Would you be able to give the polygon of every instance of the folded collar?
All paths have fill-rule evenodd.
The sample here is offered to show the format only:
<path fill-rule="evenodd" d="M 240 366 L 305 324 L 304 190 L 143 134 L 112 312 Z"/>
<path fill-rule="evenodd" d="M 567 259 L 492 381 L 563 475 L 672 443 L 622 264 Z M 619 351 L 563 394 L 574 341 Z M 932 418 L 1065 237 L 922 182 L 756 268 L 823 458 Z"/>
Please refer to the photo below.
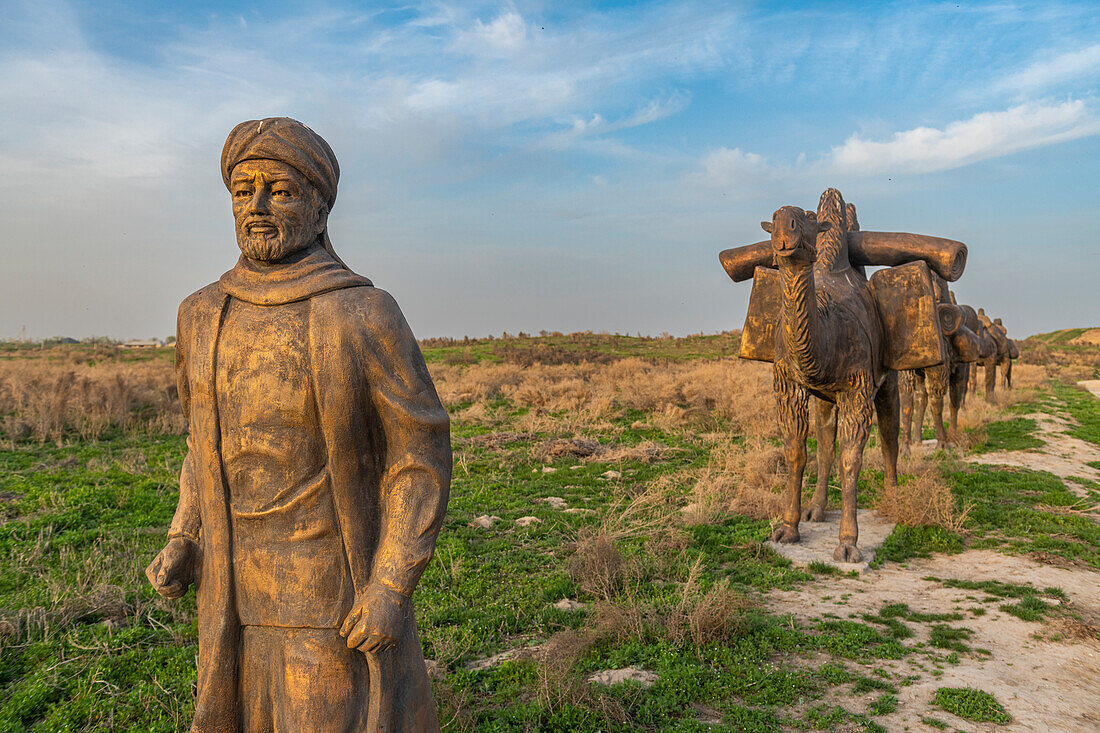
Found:
<path fill-rule="evenodd" d="M 314 246 L 272 265 L 257 263 L 242 255 L 235 267 L 221 276 L 220 283 L 223 289 L 228 295 L 250 303 L 266 306 L 280 305 L 303 300 L 325 292 L 351 287 L 372 286 L 370 280 L 351 271 L 333 258 L 323 247 Z"/>

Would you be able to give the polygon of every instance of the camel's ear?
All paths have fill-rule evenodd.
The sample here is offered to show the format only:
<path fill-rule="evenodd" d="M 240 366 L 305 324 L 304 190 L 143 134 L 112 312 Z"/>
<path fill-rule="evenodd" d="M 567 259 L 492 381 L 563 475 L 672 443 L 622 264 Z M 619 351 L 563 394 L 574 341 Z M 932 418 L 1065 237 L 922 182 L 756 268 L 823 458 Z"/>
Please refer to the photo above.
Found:
<path fill-rule="evenodd" d="M 818 233 L 824 232 L 828 230 L 831 226 L 831 222 L 826 220 L 822 221 L 817 221 L 817 229 Z"/>
<path fill-rule="evenodd" d="M 772 222 L 765 221 L 761 221 L 760 224 L 762 229 L 767 232 L 771 234 L 773 230 L 773 226 Z"/>

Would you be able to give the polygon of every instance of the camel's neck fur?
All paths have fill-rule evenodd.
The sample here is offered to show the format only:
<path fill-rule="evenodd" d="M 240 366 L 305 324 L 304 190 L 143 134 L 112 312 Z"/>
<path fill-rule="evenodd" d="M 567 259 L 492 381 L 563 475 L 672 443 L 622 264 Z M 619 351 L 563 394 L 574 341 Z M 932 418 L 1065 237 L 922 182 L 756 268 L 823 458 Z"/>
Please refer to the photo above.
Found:
<path fill-rule="evenodd" d="M 827 272 L 850 268 L 847 242 L 847 230 L 859 228 L 855 218 L 855 209 L 846 205 L 839 191 L 830 187 L 821 195 L 816 217 L 819 222 L 829 222 L 831 227 L 817 236 L 817 257 L 814 268 L 819 272 Z"/>
<path fill-rule="evenodd" d="M 776 261 L 781 275 L 782 293 L 782 305 L 780 325 L 785 354 L 790 366 L 809 382 L 819 383 L 826 371 L 823 361 L 823 340 L 815 286 L 814 263 L 808 259 L 793 257 L 777 257 Z"/>

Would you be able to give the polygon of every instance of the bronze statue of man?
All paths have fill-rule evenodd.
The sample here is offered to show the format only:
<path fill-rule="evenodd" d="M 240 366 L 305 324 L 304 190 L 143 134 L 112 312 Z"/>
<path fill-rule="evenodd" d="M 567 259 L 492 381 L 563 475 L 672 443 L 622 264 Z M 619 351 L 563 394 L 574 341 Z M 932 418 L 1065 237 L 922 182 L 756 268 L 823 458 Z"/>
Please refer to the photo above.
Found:
<path fill-rule="evenodd" d="M 198 683 L 193 731 L 285 731 L 290 732 L 437 731 L 438 724 L 410 598 L 433 552 L 448 498 L 452 462 L 448 417 L 439 400 L 416 341 L 393 297 L 348 269 L 334 253 L 327 232 L 327 218 L 336 196 L 340 168 L 328 144 L 305 125 L 285 117 L 243 122 L 230 133 L 221 156 L 222 177 L 231 195 L 240 260 L 218 280 L 182 302 L 177 325 L 176 362 L 180 400 L 190 428 L 177 508 L 165 547 L 146 571 L 151 583 L 165 597 L 179 597 L 193 581 L 198 593 Z"/>

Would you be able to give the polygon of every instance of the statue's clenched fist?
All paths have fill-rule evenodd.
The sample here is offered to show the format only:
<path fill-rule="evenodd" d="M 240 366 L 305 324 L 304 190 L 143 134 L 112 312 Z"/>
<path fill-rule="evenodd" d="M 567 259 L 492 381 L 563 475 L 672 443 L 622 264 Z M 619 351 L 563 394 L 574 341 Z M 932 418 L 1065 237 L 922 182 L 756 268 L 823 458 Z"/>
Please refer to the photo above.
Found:
<path fill-rule="evenodd" d="M 176 537 L 170 539 L 164 548 L 146 569 L 145 573 L 157 592 L 167 598 L 177 598 L 185 594 L 189 586 L 197 580 L 200 550 L 197 544 L 188 538 Z"/>
<path fill-rule="evenodd" d="M 343 622 L 340 633 L 345 637 L 348 648 L 357 648 L 366 653 L 377 653 L 386 651 L 394 647 L 401 635 L 409 603 L 408 597 L 379 583 L 373 583 L 357 599 L 352 609 Z"/>

